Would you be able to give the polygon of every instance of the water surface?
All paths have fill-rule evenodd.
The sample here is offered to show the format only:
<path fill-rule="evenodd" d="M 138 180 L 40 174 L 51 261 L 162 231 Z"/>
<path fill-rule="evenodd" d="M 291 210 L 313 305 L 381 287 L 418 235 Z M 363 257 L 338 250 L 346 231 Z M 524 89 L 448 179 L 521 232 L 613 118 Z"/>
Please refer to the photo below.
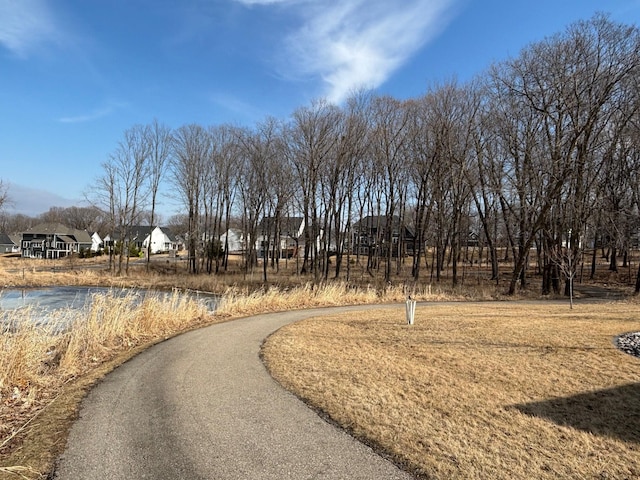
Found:
<path fill-rule="evenodd" d="M 30 320 L 37 324 L 44 324 L 48 322 L 52 313 L 68 315 L 72 318 L 77 316 L 78 311 L 86 310 L 90 307 L 93 294 L 108 294 L 118 296 L 134 296 L 140 303 L 147 295 L 160 296 L 171 296 L 175 293 L 132 288 L 88 287 L 71 286 L 67 287 L 54 286 L 56 287 L 22 289 L 8 289 L 0 290 L 0 323 L 7 319 L 7 315 L 12 316 L 12 312 L 24 309 L 29 313 L 20 320 Z M 211 294 L 196 292 L 180 293 L 195 298 L 210 310 L 214 312 L 219 297 Z"/>

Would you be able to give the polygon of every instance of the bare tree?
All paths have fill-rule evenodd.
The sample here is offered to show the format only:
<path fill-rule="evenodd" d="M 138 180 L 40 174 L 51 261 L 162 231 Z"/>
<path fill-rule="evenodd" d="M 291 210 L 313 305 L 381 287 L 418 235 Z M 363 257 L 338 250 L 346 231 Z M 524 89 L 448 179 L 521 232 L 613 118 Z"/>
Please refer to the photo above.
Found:
<path fill-rule="evenodd" d="M 147 247 L 147 270 L 149 270 L 151 256 L 152 236 L 156 221 L 156 214 L 157 200 L 160 186 L 168 168 L 172 142 L 172 136 L 170 128 L 154 120 L 145 130 L 145 139 L 148 143 L 149 152 L 148 169 L 148 185 L 150 200 L 150 217 L 149 221 L 150 229 L 150 235 Z"/>
<path fill-rule="evenodd" d="M 52 207 L 46 212 L 40 215 L 39 218 L 42 222 L 47 222 L 60 223 L 68 227 L 81 230 L 85 230 L 89 232 L 99 231 L 103 234 L 107 233 L 108 228 L 107 225 L 108 222 L 103 213 L 100 209 L 94 206 L 84 207 L 73 206 L 71 207 Z"/>
<path fill-rule="evenodd" d="M 498 281 L 499 277 L 497 244 L 499 207 L 499 191 L 502 178 L 503 168 L 498 154 L 499 144 L 491 127 L 492 125 L 491 111 L 481 85 L 475 85 L 480 91 L 480 110 L 472 128 L 472 155 L 473 159 L 465 170 L 467 181 L 471 187 L 471 192 L 476 212 L 480 221 L 486 246 L 489 251 L 489 257 L 491 264 L 491 280 Z"/>
<path fill-rule="evenodd" d="M 582 255 L 583 247 L 582 239 L 577 239 L 579 245 L 572 245 L 571 241 L 577 241 L 571 230 L 568 230 L 565 237 L 562 233 L 559 237 L 559 242 L 552 246 L 549 254 L 552 260 L 558 267 L 567 280 L 568 290 L 567 294 L 570 300 L 570 308 L 573 309 L 574 289 L 574 283 Z"/>
<path fill-rule="evenodd" d="M 237 131 L 237 139 L 240 143 L 244 162 L 241 168 L 242 172 L 239 182 L 239 187 L 243 212 L 243 222 L 247 249 L 245 261 L 245 273 L 252 272 L 257 263 L 256 242 L 261 239 L 260 249 L 263 259 L 263 281 L 267 282 L 267 270 L 269 253 L 273 236 L 278 229 L 273 219 L 262 223 L 263 229 L 259 232 L 259 226 L 262 219 L 271 219 L 277 211 L 281 208 L 284 198 L 278 199 L 282 192 L 278 190 L 278 184 L 283 185 L 275 179 L 282 174 L 277 165 L 277 159 L 279 151 L 279 129 L 277 123 L 272 119 L 268 119 L 259 125 L 256 131 L 244 130 Z"/>
<path fill-rule="evenodd" d="M 200 220 L 202 181 L 206 163 L 209 158 L 209 152 L 211 147 L 210 138 L 205 129 L 197 124 L 191 124 L 180 127 L 175 131 L 171 159 L 171 164 L 174 185 L 188 212 L 188 229 L 187 233 L 188 253 L 188 269 L 190 273 L 198 274 L 198 255 L 202 251 L 200 241 Z"/>
<path fill-rule="evenodd" d="M 37 223 L 37 219 L 23 214 L 10 214 L 0 210 L 0 231 L 12 234 L 18 233 L 27 230 L 32 227 Z"/>
<path fill-rule="evenodd" d="M 394 230 L 402 231 L 403 227 L 402 219 L 399 214 L 402 207 L 402 199 L 406 197 L 403 193 L 407 183 L 406 154 L 406 141 L 409 122 L 409 110 L 400 102 L 389 97 L 378 97 L 372 101 L 372 131 L 370 139 L 372 146 L 372 154 L 378 165 L 379 180 L 383 186 L 382 192 L 384 209 L 385 223 L 382 227 L 384 232 L 383 249 L 385 264 L 384 274 L 385 282 L 389 282 L 391 274 L 391 263 L 393 255 L 402 256 L 394 248 L 394 240 L 398 242 L 397 247 L 401 247 L 400 236 L 394 237 Z"/>
<path fill-rule="evenodd" d="M 340 277 L 344 253 L 347 248 L 347 281 L 349 277 L 351 246 L 350 238 L 354 203 L 354 196 L 358 181 L 357 174 L 359 165 L 368 151 L 369 145 L 368 141 L 370 122 L 368 114 L 372 95 L 365 91 L 359 91 L 351 95 L 341 113 L 339 123 L 336 127 L 337 143 L 334 157 L 329 169 L 325 171 L 327 181 L 323 183 L 323 188 L 331 201 L 327 205 L 327 234 L 323 237 L 335 240 L 335 279 Z M 325 271 L 325 279 L 328 279 L 329 263 L 327 261 Z"/>
<path fill-rule="evenodd" d="M 108 213 L 109 223 L 112 228 L 111 235 L 118 237 L 120 243 L 118 261 L 116 272 L 118 275 L 122 274 L 123 263 L 126 257 L 125 273 L 129 272 L 130 228 L 138 222 L 146 199 L 146 193 L 143 187 L 147 172 L 147 161 L 149 157 L 149 150 L 145 135 L 145 126 L 134 126 L 124 132 L 124 137 L 115 152 L 111 154 L 109 160 L 103 164 L 104 173 L 98 180 L 98 193 L 97 204 L 103 206 Z"/>
<path fill-rule="evenodd" d="M 233 129 L 228 126 L 222 126 L 216 129 L 216 142 L 220 145 L 219 150 L 219 156 L 217 157 L 219 174 L 218 179 L 221 192 L 221 199 L 222 209 L 220 215 L 220 219 L 224 218 L 224 224 L 228 233 L 230 226 L 231 214 L 237 193 L 237 188 L 239 172 L 239 148 L 234 140 Z M 229 250 L 229 235 L 226 235 L 223 247 L 224 256 L 223 261 L 225 272 L 228 268 Z"/>
<path fill-rule="evenodd" d="M 1 209 L 10 202 L 9 189 L 9 185 L 7 185 L 1 178 L 0 180 L 0 209 Z"/>
<path fill-rule="evenodd" d="M 604 17 L 597 16 L 590 21 L 573 24 L 566 32 L 532 45 L 523 51 L 519 57 L 493 70 L 493 101 L 497 115 L 498 135 L 502 138 L 507 159 L 505 180 L 515 194 L 511 199 L 507 197 L 509 190 L 503 190 L 501 197 L 506 226 L 510 224 L 509 216 L 515 220 L 517 237 L 513 239 L 515 264 L 509 292 L 513 294 L 518 278 L 524 288 L 529 251 L 539 233 L 549 221 L 554 205 L 573 210 L 571 227 L 574 236 L 581 237 L 584 231 L 584 221 L 593 199 L 593 179 L 599 176 L 600 165 L 595 154 L 601 147 L 602 137 L 626 80 L 637 70 L 637 34 L 634 29 L 614 24 Z"/>
<path fill-rule="evenodd" d="M 289 161 L 293 166 L 302 198 L 301 207 L 305 222 L 305 246 L 303 263 L 301 273 L 306 273 L 309 269 L 314 275 L 315 280 L 319 281 L 322 273 L 321 260 L 325 263 L 328 259 L 326 250 L 320 252 L 318 244 L 322 234 L 321 222 L 324 217 L 323 206 L 320 201 L 320 194 L 322 169 L 331 164 L 331 159 L 336 157 L 335 151 L 338 138 L 335 131 L 339 124 L 340 110 L 335 106 L 330 104 L 323 99 L 312 103 L 310 107 L 297 109 L 293 114 L 293 118 L 287 134 Z"/>

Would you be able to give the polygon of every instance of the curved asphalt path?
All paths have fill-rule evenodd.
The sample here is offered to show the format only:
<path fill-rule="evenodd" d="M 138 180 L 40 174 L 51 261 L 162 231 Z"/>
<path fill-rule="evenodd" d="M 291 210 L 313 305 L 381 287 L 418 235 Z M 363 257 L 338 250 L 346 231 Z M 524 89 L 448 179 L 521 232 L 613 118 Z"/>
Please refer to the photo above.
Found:
<path fill-rule="evenodd" d="M 79 418 L 72 427 L 66 450 L 60 459 L 53 478 L 60 480 L 83 479 L 187 479 L 191 480 L 268 479 L 408 479 L 412 478 L 347 434 L 324 421 L 294 396 L 283 389 L 271 378 L 259 358 L 259 350 L 263 339 L 283 325 L 312 316 L 376 308 L 405 308 L 397 305 L 392 307 L 370 306 L 328 308 L 259 315 L 212 326 L 185 334 L 154 346 L 115 370 L 93 389 L 82 404 Z"/>

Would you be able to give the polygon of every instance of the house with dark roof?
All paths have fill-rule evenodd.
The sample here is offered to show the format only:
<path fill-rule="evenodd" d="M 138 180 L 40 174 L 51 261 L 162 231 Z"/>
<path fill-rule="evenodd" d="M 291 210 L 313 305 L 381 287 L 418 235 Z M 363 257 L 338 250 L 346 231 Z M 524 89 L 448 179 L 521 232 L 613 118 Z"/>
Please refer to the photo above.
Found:
<path fill-rule="evenodd" d="M 273 251 L 277 251 L 280 258 L 291 258 L 296 256 L 300 253 L 300 249 L 304 247 L 304 241 L 301 241 L 305 226 L 304 217 L 281 217 L 277 222 L 275 217 L 264 217 L 258 225 L 256 247 L 259 258 L 265 258 L 265 248 L 269 248 L 271 256 Z"/>
<path fill-rule="evenodd" d="M 17 253 L 20 251 L 19 248 L 20 241 L 19 236 L 12 236 L 4 233 L 0 233 L 0 254 L 7 253 Z"/>
<path fill-rule="evenodd" d="M 415 232 L 409 226 L 402 224 L 399 216 L 393 216 L 389 226 L 387 216 L 366 216 L 353 225 L 352 234 L 352 244 L 354 253 L 358 252 L 362 255 L 367 255 L 374 252 L 381 255 L 385 255 L 389 248 L 392 248 L 391 252 L 394 257 L 413 253 L 415 246 Z M 389 232 L 391 240 L 391 245 L 389 245 Z"/>
<path fill-rule="evenodd" d="M 62 258 L 74 253 L 79 253 L 84 250 L 89 250 L 92 245 L 92 239 L 88 232 L 81 230 L 70 228 L 58 223 L 43 223 L 33 227 L 22 233 L 20 247 L 21 257 L 32 258 L 55 259 Z"/>
<path fill-rule="evenodd" d="M 179 249 L 179 241 L 169 228 L 157 226 L 153 228 L 146 226 L 136 225 L 129 228 L 128 240 L 129 244 L 133 245 L 141 251 L 146 251 L 148 245 L 151 244 L 151 254 L 163 253 Z M 113 245 L 113 242 L 119 242 L 121 237 L 117 234 L 108 234 L 103 240 L 105 245 Z"/>

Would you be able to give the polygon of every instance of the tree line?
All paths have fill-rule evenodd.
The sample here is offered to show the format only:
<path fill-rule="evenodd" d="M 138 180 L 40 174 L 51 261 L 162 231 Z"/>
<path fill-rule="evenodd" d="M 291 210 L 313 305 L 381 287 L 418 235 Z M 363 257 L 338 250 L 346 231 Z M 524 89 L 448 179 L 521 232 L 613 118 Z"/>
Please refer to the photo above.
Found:
<path fill-rule="evenodd" d="M 541 276 L 543 294 L 570 287 L 570 280 L 586 266 L 594 276 L 598 256 L 606 254 L 611 271 L 628 264 L 630 250 L 638 243 L 640 108 L 639 88 L 640 38 L 638 27 L 612 21 L 607 15 L 599 14 L 588 20 L 576 22 L 557 34 L 526 46 L 517 57 L 496 63 L 469 82 L 446 81 L 430 86 L 422 97 L 403 100 L 358 90 L 341 107 L 320 99 L 295 110 L 287 120 L 268 118 L 252 127 L 187 124 L 173 130 L 158 122 L 130 128 L 103 167 L 94 201 L 106 215 L 111 230 L 124 237 L 145 211 L 153 227 L 158 192 L 166 183 L 185 209 L 189 272 L 215 272 L 226 268 L 228 245 L 220 244 L 220 235 L 236 220 L 248 242 L 243 261 L 247 272 L 258 266 L 255 239 L 264 238 L 263 250 L 276 249 L 287 217 L 303 216 L 305 228 L 300 243 L 306 246 L 299 270 L 319 282 L 333 277 L 349 279 L 353 262 L 381 271 L 387 282 L 407 264 L 414 279 L 439 281 L 446 267 L 454 286 L 460 282 L 461 263 L 470 261 L 468 247 L 471 236 L 477 241 L 477 260 L 488 262 L 493 280 L 498 280 L 500 264 L 509 259 L 509 294 L 528 285 L 532 264 Z M 380 219 L 375 242 L 388 248 L 373 249 L 366 260 L 353 248 L 354 224 L 367 215 Z M 397 222 L 415 232 L 415 249 L 394 252 L 392 233 Z M 263 275 L 267 279 L 267 260 L 263 261 Z M 640 292 L 640 267 L 635 288 Z M 270 268 L 279 268 L 274 256 Z M 271 219 L 266 232 L 264 218 Z"/>
<path fill-rule="evenodd" d="M 571 25 L 565 31 L 525 47 L 517 57 L 495 64 L 467 84 L 450 81 L 431 86 L 422 97 L 403 100 L 357 91 L 340 107 L 320 99 L 296 110 L 287 120 L 268 118 L 253 127 L 185 125 L 173 130 L 159 124 L 131 127 L 105 167 L 101 188 L 114 227 L 127 231 L 143 204 L 151 204 L 151 225 L 159 182 L 166 173 L 186 212 L 189 270 L 194 273 L 225 268 L 225 246 L 218 244 L 221 233 L 238 217 L 247 245 L 244 264 L 248 270 L 256 265 L 255 239 L 266 237 L 265 251 L 277 244 L 283 220 L 292 214 L 305 217 L 304 252 L 300 271 L 321 280 L 349 274 L 354 221 L 368 215 L 384 219 L 376 241 L 390 246 L 394 220 L 412 227 L 416 237 L 410 267 L 416 281 L 426 274 L 438 281 L 445 266 L 450 266 L 453 285 L 459 282 L 459 263 L 467 260 L 464 250 L 471 232 L 477 236 L 496 279 L 502 254 L 513 263 L 508 293 L 527 285 L 528 267 L 533 260 L 542 276 L 544 294 L 560 288 L 560 278 L 572 278 L 586 248 L 607 250 L 612 270 L 627 262 L 630 249 L 638 237 L 638 77 L 640 41 L 638 27 L 614 22 L 604 15 L 597 16 Z M 389 248 L 379 250 L 376 264 L 388 282 L 406 259 Z M 259 231 L 263 218 L 273 219 L 269 232 Z"/>

